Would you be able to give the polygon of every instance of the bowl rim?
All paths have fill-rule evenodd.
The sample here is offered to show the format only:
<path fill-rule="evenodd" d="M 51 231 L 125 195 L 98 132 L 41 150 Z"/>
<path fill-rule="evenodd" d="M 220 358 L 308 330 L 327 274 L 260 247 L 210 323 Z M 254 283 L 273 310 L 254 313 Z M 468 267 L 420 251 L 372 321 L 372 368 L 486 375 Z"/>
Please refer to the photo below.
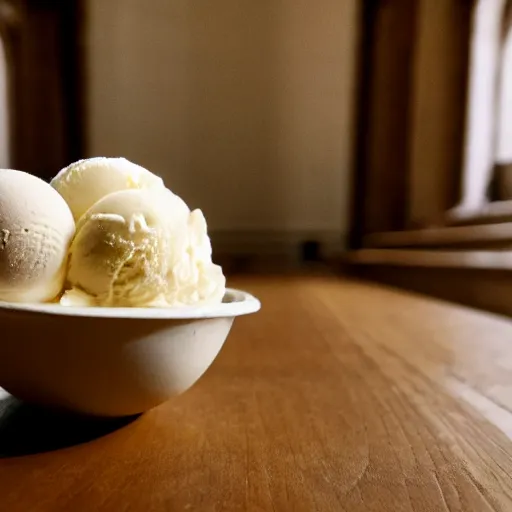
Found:
<path fill-rule="evenodd" d="M 237 289 L 227 288 L 222 302 L 218 304 L 197 306 L 183 306 L 166 308 L 140 307 L 84 307 L 64 306 L 53 303 L 17 303 L 0 301 L 0 312 L 15 313 L 26 313 L 58 316 L 96 318 L 129 319 L 174 320 L 220 318 L 230 318 L 257 312 L 261 307 L 260 301 L 255 297 L 247 292 Z"/>

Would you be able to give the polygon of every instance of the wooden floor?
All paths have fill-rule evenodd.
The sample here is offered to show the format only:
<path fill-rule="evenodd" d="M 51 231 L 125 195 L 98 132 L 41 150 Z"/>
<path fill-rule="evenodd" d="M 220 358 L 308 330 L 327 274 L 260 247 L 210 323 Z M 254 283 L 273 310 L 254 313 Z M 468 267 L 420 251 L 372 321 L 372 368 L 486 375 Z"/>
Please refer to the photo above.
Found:
<path fill-rule="evenodd" d="M 259 314 L 239 319 L 221 354 L 205 377 L 188 393 L 125 425 L 105 426 L 106 435 L 97 427 L 59 424 L 55 420 L 7 399 L 0 431 L 0 509 L 11 512 L 64 511 L 272 511 L 423 512 L 452 511 L 477 512 L 512 511 L 512 322 L 497 317 L 397 291 L 326 277 L 297 278 L 267 277 L 239 278 L 229 284 L 245 288 L 259 296 L 264 307 Z"/>

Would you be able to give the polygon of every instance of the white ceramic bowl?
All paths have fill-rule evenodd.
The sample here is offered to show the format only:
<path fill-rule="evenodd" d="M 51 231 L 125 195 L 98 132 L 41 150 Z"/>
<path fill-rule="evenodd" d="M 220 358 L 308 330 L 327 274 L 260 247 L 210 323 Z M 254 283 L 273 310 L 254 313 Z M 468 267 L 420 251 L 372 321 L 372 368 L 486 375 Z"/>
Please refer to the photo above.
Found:
<path fill-rule="evenodd" d="M 16 397 L 28 402 L 98 416 L 124 416 L 143 412 L 186 390 L 196 382 L 217 356 L 229 332 L 235 317 L 256 312 L 260 307 L 259 300 L 244 292 L 228 289 L 222 303 L 212 306 L 163 309 L 143 308 L 74 308 L 51 304 L 26 304 L 0 303 L 0 386 Z"/>

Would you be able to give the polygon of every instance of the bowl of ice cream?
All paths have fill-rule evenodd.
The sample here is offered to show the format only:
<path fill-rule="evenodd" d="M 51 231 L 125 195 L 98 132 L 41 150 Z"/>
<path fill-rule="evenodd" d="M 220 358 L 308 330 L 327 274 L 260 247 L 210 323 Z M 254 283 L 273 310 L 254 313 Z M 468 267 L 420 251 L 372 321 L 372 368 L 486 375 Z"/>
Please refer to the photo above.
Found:
<path fill-rule="evenodd" d="M 20 171 L 0 169 L 0 386 L 20 399 L 41 405 L 97 416 L 121 416 L 141 413 L 186 390 L 198 380 L 217 356 L 229 332 L 235 317 L 255 312 L 261 307 L 257 299 L 242 291 L 227 289 L 222 269 L 212 261 L 212 250 L 204 216 L 200 210 L 190 210 L 183 200 L 166 188 L 162 180 L 147 170 L 121 158 L 96 158 L 77 162 L 60 171 L 50 184 Z"/>
<path fill-rule="evenodd" d="M 137 414 L 148 410 L 187 390 L 200 378 L 217 356 L 231 328 L 235 317 L 255 312 L 259 309 L 259 301 L 247 293 L 228 289 L 222 302 L 215 305 L 175 308 L 130 308 L 65 307 L 55 304 L 0 303 L 0 386 L 18 398 L 36 404 L 91 415 L 109 417 Z"/>

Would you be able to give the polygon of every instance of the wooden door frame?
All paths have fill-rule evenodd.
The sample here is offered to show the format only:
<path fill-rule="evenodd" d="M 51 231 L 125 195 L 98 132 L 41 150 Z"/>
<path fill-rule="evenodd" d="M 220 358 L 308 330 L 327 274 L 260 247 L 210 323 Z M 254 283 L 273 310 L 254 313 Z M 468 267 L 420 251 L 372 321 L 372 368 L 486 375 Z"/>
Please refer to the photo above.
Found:
<path fill-rule="evenodd" d="M 16 93 L 17 88 L 21 86 L 22 80 L 21 65 L 21 45 L 20 34 L 22 19 L 22 4 L 19 2 L 14 3 L 9 1 L 0 0 L 0 37 L 2 40 L 5 56 L 7 69 L 7 107 L 9 138 L 9 150 L 11 162 L 11 167 L 16 167 L 18 153 L 22 150 L 19 144 L 21 132 L 21 125 L 20 120 L 17 115 L 19 111 L 19 101 L 20 95 Z"/>
<path fill-rule="evenodd" d="M 27 97 L 34 98 L 37 92 L 34 88 L 35 77 L 43 71 L 44 62 L 38 62 L 34 57 L 34 49 L 38 43 L 31 38 L 31 29 L 38 20 L 39 14 L 50 11 L 56 20 L 57 31 L 55 35 L 58 45 L 55 58 L 59 65 L 55 71 L 59 76 L 62 106 L 61 122 L 67 138 L 60 165 L 82 158 L 86 150 L 85 130 L 86 126 L 85 89 L 85 51 L 84 36 L 85 0 L 0 0 L 0 36 L 4 42 L 8 69 L 8 98 L 10 133 L 10 145 L 11 167 L 34 172 L 29 163 L 38 160 L 37 150 L 30 145 L 34 132 L 45 129 L 45 119 L 32 109 L 27 108 Z M 37 99 L 39 105 L 45 102 L 46 98 L 42 97 Z M 40 176 L 48 180 L 50 170 Z"/>
<path fill-rule="evenodd" d="M 373 97 L 375 93 L 376 63 L 374 57 L 378 47 L 376 35 L 380 10 L 388 8 L 389 0 L 363 0 L 360 12 L 359 26 L 358 71 L 356 80 L 358 95 L 356 99 L 356 127 L 354 173 L 352 196 L 349 244 L 350 248 L 360 248 L 363 243 L 363 238 L 367 231 L 366 226 L 375 215 L 368 214 L 369 203 L 368 192 L 372 186 L 372 181 L 369 176 L 369 146 L 372 136 L 371 131 L 374 124 L 372 119 Z M 389 189 L 395 197 L 383 202 L 387 205 L 395 204 L 394 212 L 381 212 L 389 217 L 389 224 L 395 229 L 401 229 L 406 220 L 407 204 L 405 200 L 408 183 L 405 169 L 393 169 L 386 172 Z M 409 91 L 413 79 L 412 66 L 413 48 L 417 25 L 416 21 L 418 6 L 417 0 L 410 0 L 402 5 L 400 14 L 403 18 L 404 34 L 410 43 L 406 50 L 406 62 L 403 62 L 404 78 L 403 87 Z M 400 145 L 396 150 L 401 152 L 401 167 L 406 167 L 408 160 L 408 126 L 397 127 L 403 132 Z M 407 117 L 405 109 L 402 114 Z"/>
<path fill-rule="evenodd" d="M 358 249 L 362 247 L 364 235 L 364 222 L 363 215 L 364 209 L 365 189 L 367 182 L 366 170 L 367 162 L 366 150 L 367 146 L 366 136 L 370 121 L 370 109 L 368 100 L 372 75 L 372 54 L 374 42 L 374 30 L 376 7 L 376 0 L 363 1 L 359 11 L 358 28 L 359 39 L 357 47 L 356 96 L 356 108 L 354 160 L 350 213 L 349 232 L 348 242 L 351 249 Z"/>

